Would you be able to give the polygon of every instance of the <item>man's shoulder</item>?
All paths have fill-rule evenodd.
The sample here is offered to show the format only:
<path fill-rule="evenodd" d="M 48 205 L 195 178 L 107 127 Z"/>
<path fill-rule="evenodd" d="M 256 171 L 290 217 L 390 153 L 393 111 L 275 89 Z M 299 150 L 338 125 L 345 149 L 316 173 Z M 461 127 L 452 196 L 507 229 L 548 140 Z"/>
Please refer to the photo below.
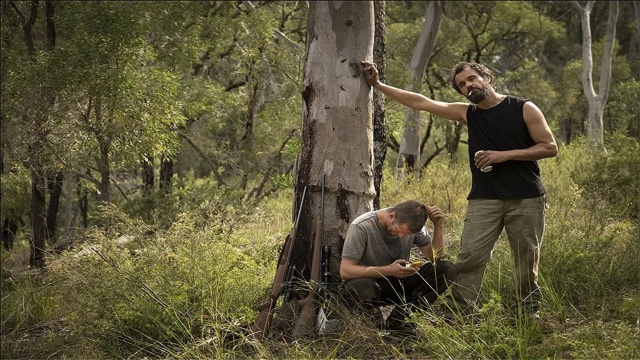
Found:
<path fill-rule="evenodd" d="M 377 211 L 373 210 L 375 211 L 370 211 L 360 215 L 353 220 L 352 225 L 358 225 L 365 224 L 371 222 L 375 223 L 375 218 Z"/>
<path fill-rule="evenodd" d="M 506 95 L 506 99 L 509 104 L 514 104 L 523 105 L 526 103 L 532 101 L 529 99 L 513 95 Z"/>

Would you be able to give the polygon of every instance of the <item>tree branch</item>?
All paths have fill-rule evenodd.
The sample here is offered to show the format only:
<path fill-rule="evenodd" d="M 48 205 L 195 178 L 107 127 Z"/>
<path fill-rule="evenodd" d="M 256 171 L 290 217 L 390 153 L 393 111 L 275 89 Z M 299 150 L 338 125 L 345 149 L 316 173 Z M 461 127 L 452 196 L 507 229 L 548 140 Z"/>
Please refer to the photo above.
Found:
<path fill-rule="evenodd" d="M 219 173 L 217 169 L 217 164 L 213 163 L 195 143 L 185 134 L 181 132 L 178 132 L 178 135 L 182 138 L 198 153 L 208 166 L 213 173 L 219 185 L 226 186 L 226 184 Z"/>
<path fill-rule="evenodd" d="M 24 15 L 23 15 L 15 4 L 14 1 L 11 1 L 9 2 L 12 8 L 16 11 L 20 18 L 24 21 L 25 18 Z"/>
<path fill-rule="evenodd" d="M 396 152 L 399 152 L 400 145 L 397 140 L 393 135 L 389 134 L 387 138 L 387 146 L 391 149 Z"/>
<path fill-rule="evenodd" d="M 421 170 L 426 168 L 434 158 L 440 154 L 446 147 L 447 146 L 439 147 L 439 146 L 437 142 L 435 142 L 436 149 L 425 161 L 422 165 L 421 168 Z"/>
<path fill-rule="evenodd" d="M 288 45 L 296 49 L 300 49 L 300 45 L 289 38 L 283 33 L 278 29 L 274 29 L 274 35 L 278 38 L 285 41 Z M 252 1 L 242 1 L 242 2 L 245 6 L 249 12 L 254 10 L 255 8 L 251 2 Z"/>
<path fill-rule="evenodd" d="M 258 187 L 254 188 L 247 194 L 246 198 L 250 198 L 253 196 L 256 198 L 261 199 L 265 195 L 261 194 L 270 176 L 273 171 L 273 166 L 272 167 L 266 171 L 261 182 Z M 282 152 L 286 145 L 296 132 L 296 130 L 292 128 L 278 150 L 276 151 L 273 159 L 271 162 L 272 164 L 277 164 L 282 156 Z"/>

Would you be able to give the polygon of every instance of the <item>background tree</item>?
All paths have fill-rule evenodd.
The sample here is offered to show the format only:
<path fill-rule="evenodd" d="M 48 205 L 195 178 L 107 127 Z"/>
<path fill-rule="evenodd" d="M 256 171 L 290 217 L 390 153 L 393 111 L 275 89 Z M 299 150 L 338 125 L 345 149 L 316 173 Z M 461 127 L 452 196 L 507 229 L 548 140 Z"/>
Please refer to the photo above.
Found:
<path fill-rule="evenodd" d="M 409 64 L 408 69 L 409 78 L 405 90 L 412 91 L 416 91 L 421 87 L 424 75 L 430 63 L 433 53 L 438 32 L 443 14 L 443 2 L 439 1 L 431 1 L 427 4 L 423 28 L 414 49 L 413 55 Z M 400 173 L 405 166 L 408 172 L 416 169 L 416 164 L 420 162 L 420 111 L 406 107 L 405 111 L 403 133 L 400 144 L 399 155 L 397 159 L 396 166 Z"/>
<path fill-rule="evenodd" d="M 16 58 L 9 60 L 14 65 L 19 66 L 21 71 L 14 76 L 3 73 L 3 84 L 14 91 L 9 99 L 2 99 L 5 106 L 13 116 L 3 116 L 3 130 L 7 130 L 14 124 L 18 124 L 26 130 L 21 138 L 12 142 L 17 145 L 23 145 L 21 163 L 31 172 L 31 183 L 29 212 L 30 236 L 30 267 L 43 268 L 47 234 L 46 221 L 46 199 L 47 179 L 52 166 L 46 144 L 54 119 L 49 112 L 57 102 L 51 84 L 40 79 L 46 79 L 45 75 L 46 55 L 54 49 L 56 44 L 56 31 L 54 19 L 54 1 L 45 1 L 41 6 L 40 2 L 35 0 L 28 3 L 18 3 L 10 2 L 12 12 L 8 15 L 13 19 L 8 31 L 16 36 L 12 40 L 8 40 L 9 49 Z M 21 33 L 23 51 L 19 52 L 15 47 L 18 34 Z M 38 20 L 43 23 L 42 27 L 36 27 Z"/>
<path fill-rule="evenodd" d="M 602 63 L 598 89 L 597 94 L 594 89 L 593 80 L 592 39 L 590 21 L 590 17 L 595 1 L 589 1 L 583 8 L 578 1 L 573 1 L 572 4 L 580 13 L 582 28 L 582 66 L 583 70 L 582 75 L 583 90 L 588 102 L 589 106 L 587 117 L 587 137 L 598 144 L 602 144 L 603 140 L 603 112 L 608 99 L 611 81 L 611 67 L 614 45 L 617 21 L 619 13 L 619 6 L 618 1 L 613 1 L 609 3 L 609 17 L 607 23 L 607 28 L 605 42 L 605 48 L 603 52 Z"/>

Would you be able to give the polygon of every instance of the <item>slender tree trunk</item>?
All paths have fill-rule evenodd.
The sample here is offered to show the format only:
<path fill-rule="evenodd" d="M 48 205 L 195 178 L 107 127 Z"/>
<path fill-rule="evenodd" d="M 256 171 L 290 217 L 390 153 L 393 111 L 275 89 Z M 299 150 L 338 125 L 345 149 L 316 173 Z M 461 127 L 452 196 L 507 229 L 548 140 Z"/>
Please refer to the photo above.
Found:
<path fill-rule="evenodd" d="M 415 48 L 409 68 L 410 79 L 405 89 L 409 91 L 415 91 L 421 87 L 422 81 L 430 61 L 443 14 L 443 5 L 441 1 L 430 1 L 427 6 L 423 28 Z M 396 164 L 398 175 L 402 174 L 403 168 L 410 172 L 416 170 L 416 166 L 420 160 L 420 111 L 409 108 L 405 108 L 404 126 L 402 139 L 400 143 L 400 150 Z"/>
<path fill-rule="evenodd" d="M 143 185 L 143 191 L 146 195 L 153 189 L 154 185 L 154 165 L 152 157 L 146 157 L 142 161 L 142 169 L 141 173 Z"/>
<path fill-rule="evenodd" d="M 248 153 L 253 152 L 254 142 L 254 138 L 255 136 L 253 131 L 255 118 L 259 101 L 259 84 L 255 83 L 251 89 L 247 111 L 247 118 L 245 124 L 245 133 L 242 138 L 242 146 L 243 152 Z M 242 160 L 242 175 L 240 183 L 240 189 L 247 190 L 249 178 L 248 174 L 251 172 L 251 168 L 256 166 L 248 161 Z"/>
<path fill-rule="evenodd" d="M 53 172 L 48 180 L 49 198 L 49 204 L 47 212 L 46 224 L 47 232 L 47 240 L 52 246 L 56 241 L 57 217 L 59 209 L 60 198 L 62 194 L 64 175 L 60 172 Z"/>
<path fill-rule="evenodd" d="M 35 111 L 32 120 L 36 125 L 36 129 L 29 147 L 29 152 L 34 155 L 28 165 L 31 169 L 31 182 L 30 219 L 31 232 L 29 240 L 30 242 L 30 259 L 29 263 L 31 267 L 40 268 L 44 267 L 45 263 L 44 258 L 47 232 L 46 227 L 46 181 L 43 160 L 40 156 L 39 151 L 45 144 L 46 135 L 43 124 L 46 122 L 46 118 L 41 114 L 45 112 Z M 38 15 L 39 1 L 33 0 L 30 5 L 28 17 L 23 18 L 24 22 L 22 26 L 23 36 L 27 54 L 31 63 L 35 63 L 36 59 L 36 54 L 35 43 L 33 37 L 33 29 Z M 46 42 L 47 50 L 50 50 L 51 40 L 55 38 L 50 32 L 53 28 L 53 22 L 48 20 L 52 19 L 52 7 L 47 7 L 45 13 L 47 20 L 47 37 Z"/>
<path fill-rule="evenodd" d="M 71 241 L 72 230 L 71 232 L 74 218 L 73 205 L 73 186 L 76 181 L 76 177 L 71 174 L 70 173 L 63 185 L 65 197 L 64 206 L 65 221 L 64 224 L 64 241 Z"/>
<path fill-rule="evenodd" d="M 15 220 L 11 213 L 4 220 L 2 231 L 2 242 L 5 250 L 10 251 L 12 250 L 14 241 L 19 227 L 18 221 Z"/>
<path fill-rule="evenodd" d="M 44 267 L 45 263 L 44 261 L 47 231 L 46 226 L 46 180 L 44 176 L 35 169 L 31 170 L 31 180 L 32 186 L 31 193 L 30 216 L 31 231 L 30 242 L 30 259 L 29 263 L 31 267 L 38 268 Z"/>
<path fill-rule="evenodd" d="M 164 193 L 171 193 L 172 187 L 172 178 L 174 173 L 173 168 L 173 162 L 170 158 L 162 157 L 161 159 L 161 163 L 159 179 L 159 189 Z"/>
<path fill-rule="evenodd" d="M 619 11 L 619 5 L 618 1 L 613 1 L 609 3 L 609 14 L 606 33 L 599 84 L 597 94 L 594 88 L 593 81 L 592 39 L 590 21 L 590 14 L 596 1 L 589 1 L 583 8 L 578 1 L 572 1 L 572 3 L 579 12 L 581 17 L 582 33 L 582 52 L 583 70 L 582 77 L 583 91 L 587 99 L 589 106 L 588 113 L 587 136 L 596 146 L 602 146 L 603 140 L 603 116 L 604 108 L 607 102 L 610 87 L 611 77 L 611 67 L 615 37 L 616 27 Z"/>
<path fill-rule="evenodd" d="M 374 111 L 373 121 L 374 181 L 375 196 L 373 202 L 373 209 L 380 209 L 380 190 L 383 177 L 383 170 L 387 149 L 386 113 L 385 106 L 385 98 L 382 92 L 374 91 L 373 95 Z M 375 24 L 375 30 L 373 56 L 374 61 L 377 65 L 380 82 L 386 82 L 386 48 L 385 44 L 386 28 L 385 24 L 386 4 L 384 0 L 374 0 Z"/>
<path fill-rule="evenodd" d="M 456 164 L 458 159 L 457 158 L 457 153 L 461 137 L 463 125 L 458 122 L 453 123 L 447 123 L 446 128 L 446 144 L 445 146 L 449 155 L 450 164 Z"/>
<path fill-rule="evenodd" d="M 99 155 L 95 157 L 96 164 L 100 177 L 100 182 L 98 183 L 99 199 L 104 202 L 110 202 L 111 197 L 110 194 L 110 163 L 109 154 L 111 146 L 111 141 L 102 134 L 98 134 Z M 95 104 L 95 111 L 96 121 L 101 124 L 104 120 L 102 114 L 101 98 L 97 98 Z"/>
<path fill-rule="evenodd" d="M 632 37 L 631 42 L 629 54 L 629 64 L 636 64 L 632 68 L 632 72 L 634 71 L 637 73 L 640 69 L 640 2 L 635 1 L 628 4 L 632 9 L 635 19 L 636 19 L 635 24 L 635 32 Z M 638 139 L 640 142 L 640 133 L 638 133 Z"/>
<path fill-rule="evenodd" d="M 301 148 L 295 167 L 295 192 L 294 215 L 300 206 L 303 190 L 307 187 L 298 234 L 300 235 L 293 251 L 293 263 L 300 269 L 308 269 L 308 256 L 317 221 L 324 216 L 324 245 L 330 246 L 332 256 L 330 264 L 332 282 L 339 281 L 338 264 L 347 227 L 355 217 L 373 208 L 374 188 L 372 103 L 373 92 L 361 72 L 361 61 L 373 61 L 373 48 L 375 31 L 374 6 L 373 1 L 359 2 L 335 2 L 320 1 L 309 3 L 307 47 L 303 86 L 303 118 Z M 325 179 L 324 199 L 319 184 L 324 173 Z M 324 212 L 319 211 L 324 201 Z"/>
<path fill-rule="evenodd" d="M 88 208 L 89 204 L 88 199 L 88 193 L 86 189 L 82 185 L 80 181 L 78 181 L 77 185 L 78 207 L 82 221 L 83 228 L 88 228 Z M 87 170 L 87 175 L 91 177 L 90 171 L 91 170 Z"/>

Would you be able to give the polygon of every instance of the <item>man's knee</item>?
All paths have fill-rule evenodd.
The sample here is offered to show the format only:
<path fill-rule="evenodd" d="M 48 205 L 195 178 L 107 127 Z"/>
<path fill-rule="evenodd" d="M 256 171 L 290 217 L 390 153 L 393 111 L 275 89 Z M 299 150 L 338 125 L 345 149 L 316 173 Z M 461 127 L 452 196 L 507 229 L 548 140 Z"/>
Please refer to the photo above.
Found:
<path fill-rule="evenodd" d="M 371 303 L 379 299 L 381 290 L 380 287 L 374 279 L 364 278 L 355 279 L 349 280 L 345 282 L 344 293 L 349 301 L 354 301 L 360 303 Z"/>
<path fill-rule="evenodd" d="M 436 263 L 436 273 L 442 276 L 444 280 L 448 283 L 450 283 L 454 281 L 460 271 L 458 266 L 451 261 L 443 260 L 438 260 Z"/>
<path fill-rule="evenodd" d="M 480 251 L 461 251 L 458 255 L 456 263 L 457 268 L 460 273 L 467 273 L 476 271 L 476 270 L 484 267 L 489 261 L 491 257 L 490 253 L 487 255 Z"/>

